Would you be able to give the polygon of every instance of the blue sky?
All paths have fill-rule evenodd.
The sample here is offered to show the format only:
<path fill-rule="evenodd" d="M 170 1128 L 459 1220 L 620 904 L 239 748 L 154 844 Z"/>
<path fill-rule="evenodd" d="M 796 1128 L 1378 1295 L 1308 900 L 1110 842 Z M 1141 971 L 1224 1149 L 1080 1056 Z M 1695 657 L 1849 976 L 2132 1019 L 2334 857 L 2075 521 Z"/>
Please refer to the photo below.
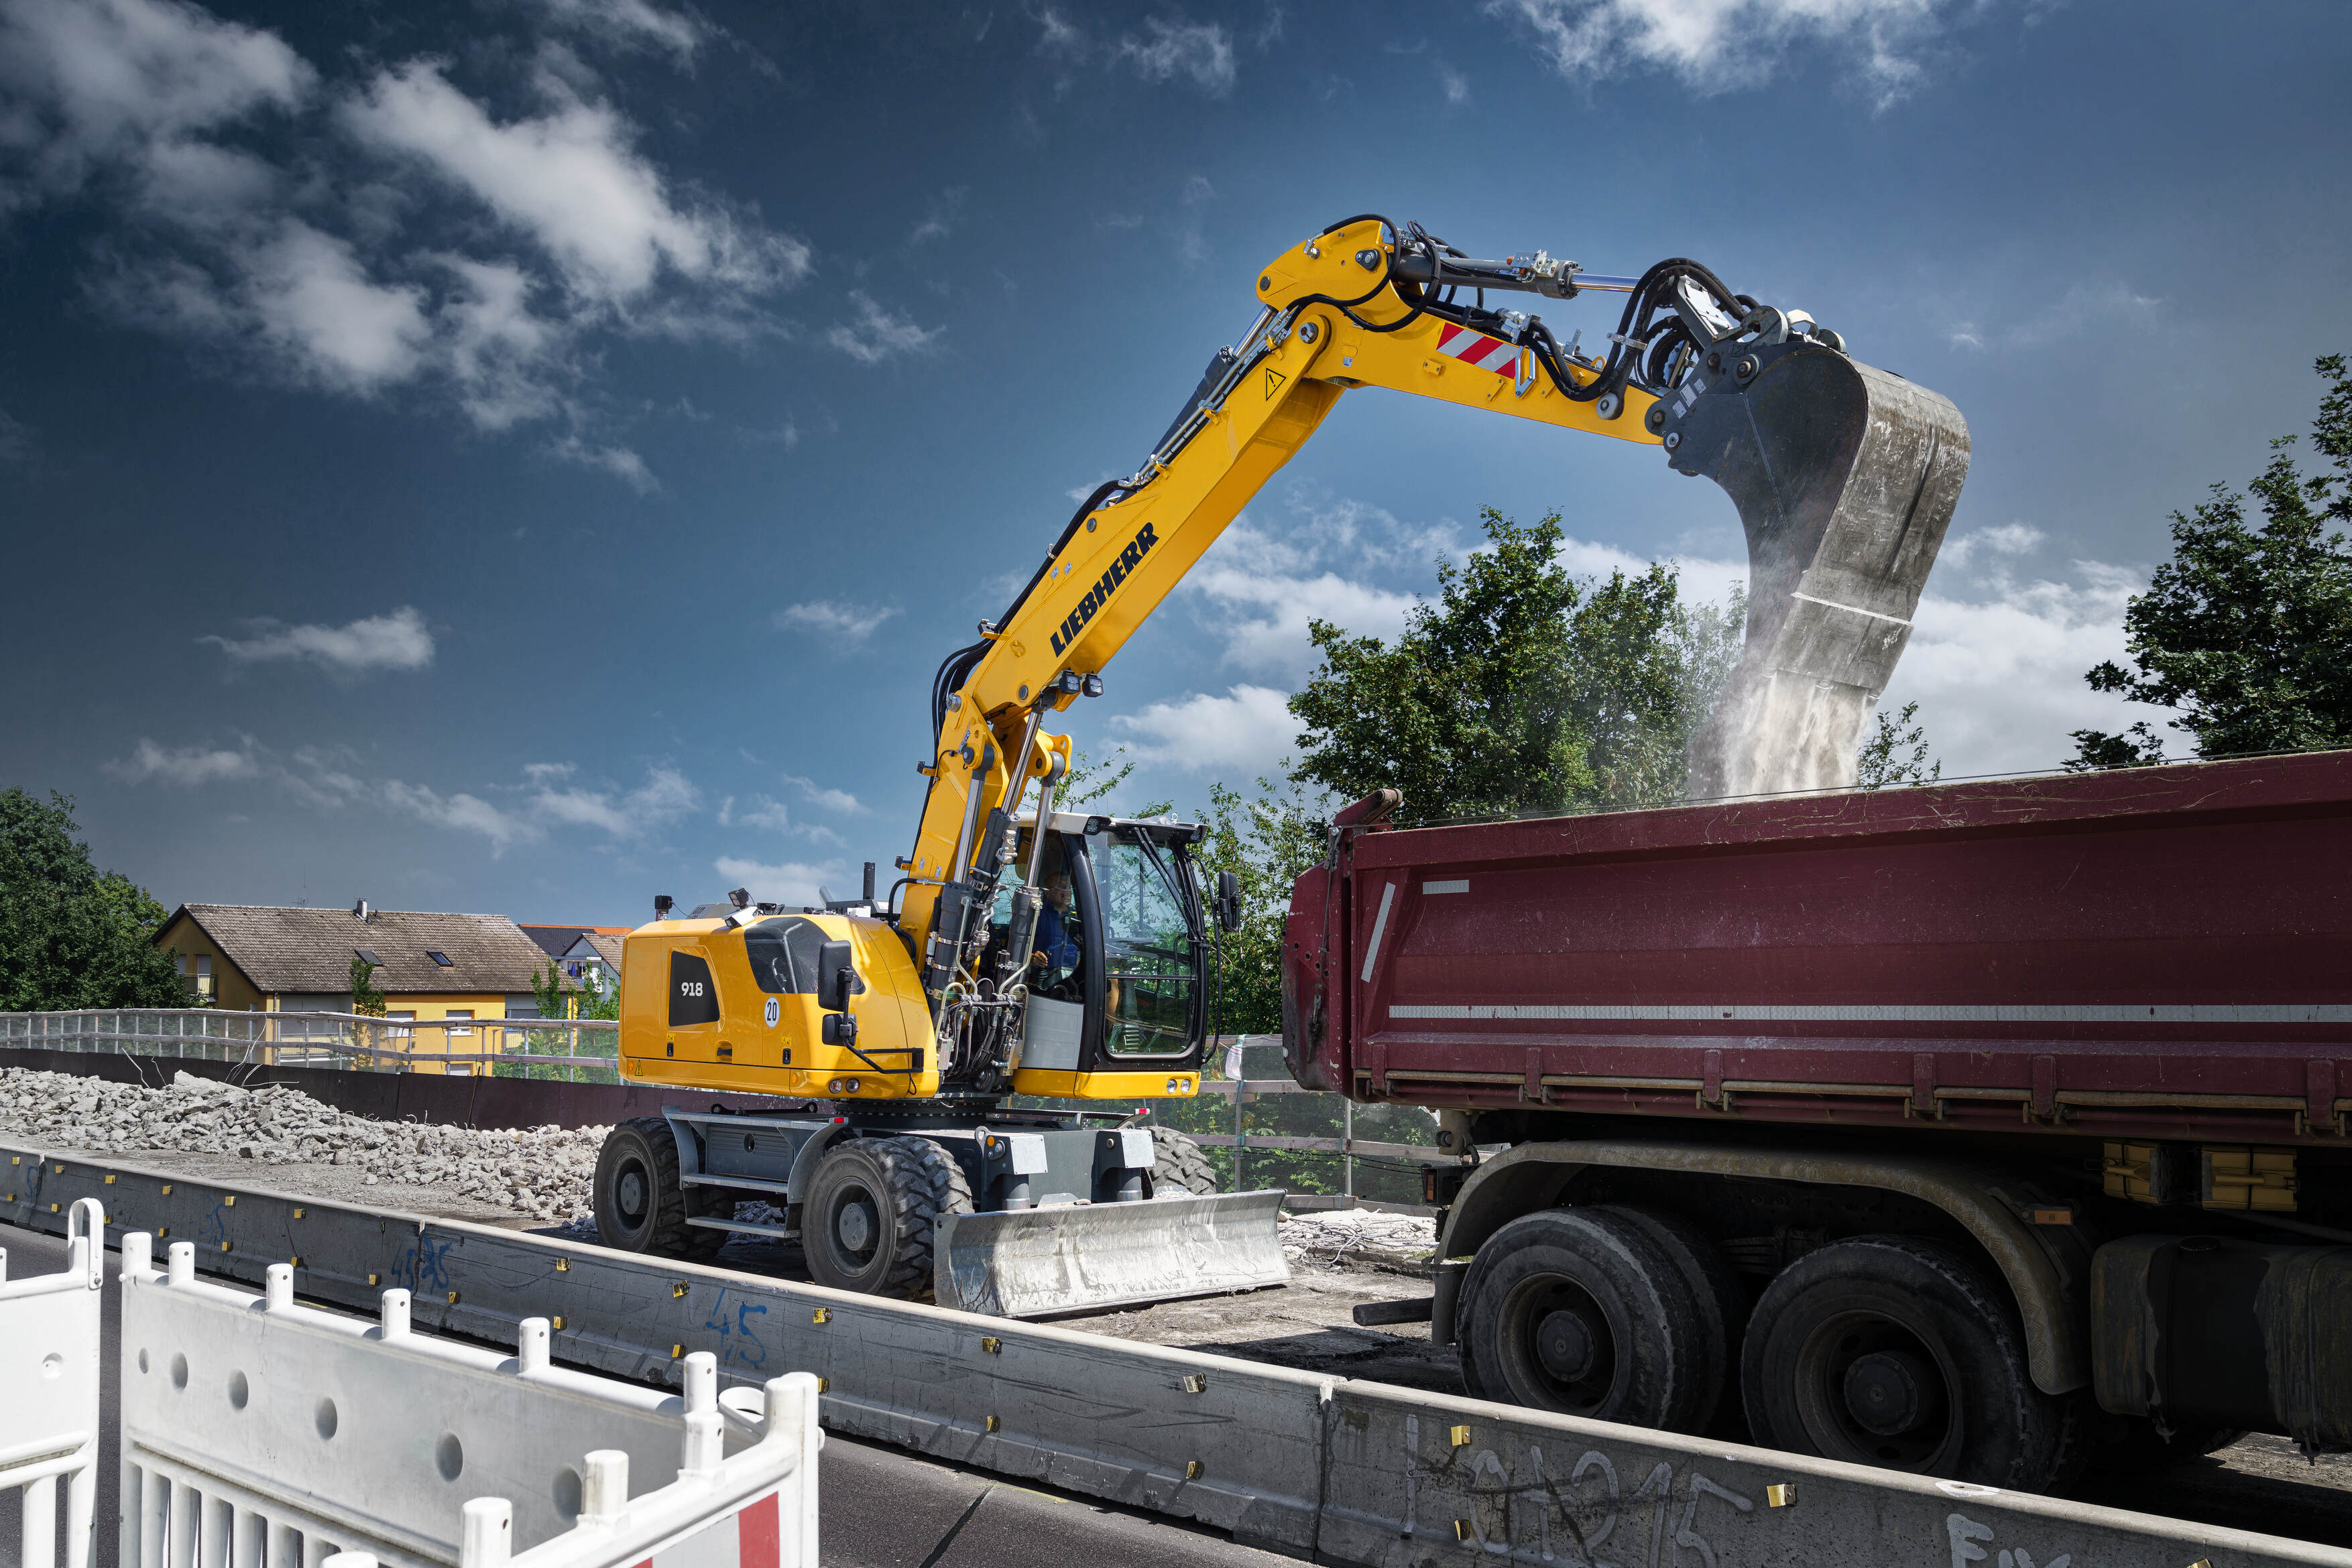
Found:
<path fill-rule="evenodd" d="M 910 843 L 931 668 L 1025 578 L 1086 488 L 1134 467 L 1217 347 L 1247 326 L 1257 266 L 1328 222 L 1370 209 L 1417 220 L 1477 256 L 1547 248 L 1605 273 L 1695 256 L 1747 293 L 1810 309 L 1864 359 L 1945 392 L 1971 421 L 1975 466 L 1890 701 L 1915 700 L 1949 773 L 2051 766 L 2073 727 L 2131 716 L 2079 675 L 2119 649 L 2122 601 L 2165 554 L 2167 514 L 2259 469 L 2270 436 L 2308 428 L 2315 354 L 2349 349 L 2347 7 L 1927 0 L 1520 0 L 1481 5 L 679 5 L 665 0 L 188 5 L 170 0 L 0 0 L 0 525 L 7 542 L 0 783 L 72 793 L 99 857 L 176 900 L 490 909 L 528 920 L 638 921 L 663 891 L 694 903 L 738 883 L 797 899 Z M 1475 535 L 1477 508 L 1563 513 L 1580 570 L 1674 556 L 1707 596 L 1744 570 L 1728 500 L 1668 476 L 1660 455 L 1366 390 L 1350 395 L 1069 717 L 1082 745 L 1139 758 L 1135 794 L 1193 801 L 1279 767 L 1311 614 L 1384 633 Z M 1606 301 L 1553 305 L 1556 329 L 1607 330 Z"/>

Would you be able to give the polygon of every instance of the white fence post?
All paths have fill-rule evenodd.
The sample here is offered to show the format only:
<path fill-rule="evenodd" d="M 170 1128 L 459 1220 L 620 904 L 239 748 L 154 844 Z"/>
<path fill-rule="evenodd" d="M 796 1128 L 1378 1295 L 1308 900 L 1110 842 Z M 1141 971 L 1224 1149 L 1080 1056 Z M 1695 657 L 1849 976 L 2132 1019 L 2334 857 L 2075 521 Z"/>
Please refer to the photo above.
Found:
<path fill-rule="evenodd" d="M 22 1488 L 21 1564 L 31 1568 L 93 1568 L 93 1511 L 99 1437 L 100 1333 L 104 1261 L 102 1206 L 93 1197 L 75 1202 L 68 1222 L 68 1262 L 61 1273 L 6 1282 L 5 1251 L 0 1251 L 0 1406 L 7 1414 L 0 1427 L 0 1488 Z M 61 1556 L 57 1531 L 57 1481 L 67 1477 L 67 1520 Z"/>
<path fill-rule="evenodd" d="M 125 1469 L 121 1568 L 320 1568 L 340 1556 L 345 1568 L 629 1568 L 689 1546 L 667 1563 L 814 1568 L 816 1379 L 803 1373 L 767 1385 L 758 1441 L 727 1457 L 712 1356 L 689 1355 L 683 1397 L 551 1365 L 547 1320 L 525 1319 L 511 1358 L 413 1332 L 407 1291 L 385 1291 L 375 1325 L 296 1304 L 290 1265 L 271 1265 L 262 1297 L 195 1279 L 191 1244 L 173 1242 L 166 1273 L 154 1270 L 147 1236 L 124 1239 L 121 1427 Z M 630 1470 L 650 1485 L 642 1496 L 626 1495 Z"/>

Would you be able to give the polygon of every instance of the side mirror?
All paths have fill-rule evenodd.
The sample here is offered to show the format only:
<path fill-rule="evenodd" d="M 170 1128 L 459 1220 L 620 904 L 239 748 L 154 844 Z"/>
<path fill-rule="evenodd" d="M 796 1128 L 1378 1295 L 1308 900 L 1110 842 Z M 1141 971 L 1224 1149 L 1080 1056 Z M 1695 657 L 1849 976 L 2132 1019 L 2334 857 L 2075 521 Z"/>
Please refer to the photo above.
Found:
<path fill-rule="evenodd" d="M 856 983 L 852 945 L 845 941 L 832 941 L 820 944 L 817 970 L 817 994 L 820 1009 L 826 1012 L 843 1012 L 847 1010 L 849 998 Z"/>
<path fill-rule="evenodd" d="M 1237 931 L 1242 924 L 1242 906 L 1240 883 L 1237 873 L 1229 870 L 1218 873 L 1218 888 L 1213 905 L 1214 916 L 1221 930 L 1228 934 Z"/>

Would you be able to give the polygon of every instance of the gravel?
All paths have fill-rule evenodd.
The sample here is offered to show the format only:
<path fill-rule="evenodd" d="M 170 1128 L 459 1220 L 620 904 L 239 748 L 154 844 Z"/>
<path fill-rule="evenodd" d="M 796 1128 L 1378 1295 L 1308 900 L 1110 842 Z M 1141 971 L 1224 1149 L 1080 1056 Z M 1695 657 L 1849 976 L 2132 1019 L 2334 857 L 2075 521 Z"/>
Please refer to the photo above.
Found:
<path fill-rule="evenodd" d="M 97 1153 L 177 1151 L 244 1159 L 268 1166 L 310 1165 L 355 1168 L 363 1187 L 383 1183 L 431 1187 L 540 1220 L 593 1226 L 590 1181 L 607 1127 L 478 1130 L 432 1124 L 376 1122 L 324 1105 L 289 1085 L 248 1089 L 181 1073 L 160 1090 L 79 1076 L 12 1068 L 0 1071 L 0 1132 L 30 1135 L 50 1145 Z"/>

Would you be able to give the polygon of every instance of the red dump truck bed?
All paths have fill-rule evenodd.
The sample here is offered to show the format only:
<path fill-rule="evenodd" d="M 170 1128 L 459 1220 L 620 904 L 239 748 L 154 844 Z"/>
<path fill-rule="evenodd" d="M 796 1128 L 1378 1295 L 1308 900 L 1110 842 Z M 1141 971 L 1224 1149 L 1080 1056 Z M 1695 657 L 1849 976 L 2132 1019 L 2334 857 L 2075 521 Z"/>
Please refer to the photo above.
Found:
<path fill-rule="evenodd" d="M 2342 1145 L 2352 1103 L 2352 751 L 2229 762 L 1415 830 L 1344 829 L 1331 864 L 1298 882 L 1286 938 L 1286 1045 L 1300 1080 L 1374 1101 L 1747 1122 L 1895 1125 Z"/>

